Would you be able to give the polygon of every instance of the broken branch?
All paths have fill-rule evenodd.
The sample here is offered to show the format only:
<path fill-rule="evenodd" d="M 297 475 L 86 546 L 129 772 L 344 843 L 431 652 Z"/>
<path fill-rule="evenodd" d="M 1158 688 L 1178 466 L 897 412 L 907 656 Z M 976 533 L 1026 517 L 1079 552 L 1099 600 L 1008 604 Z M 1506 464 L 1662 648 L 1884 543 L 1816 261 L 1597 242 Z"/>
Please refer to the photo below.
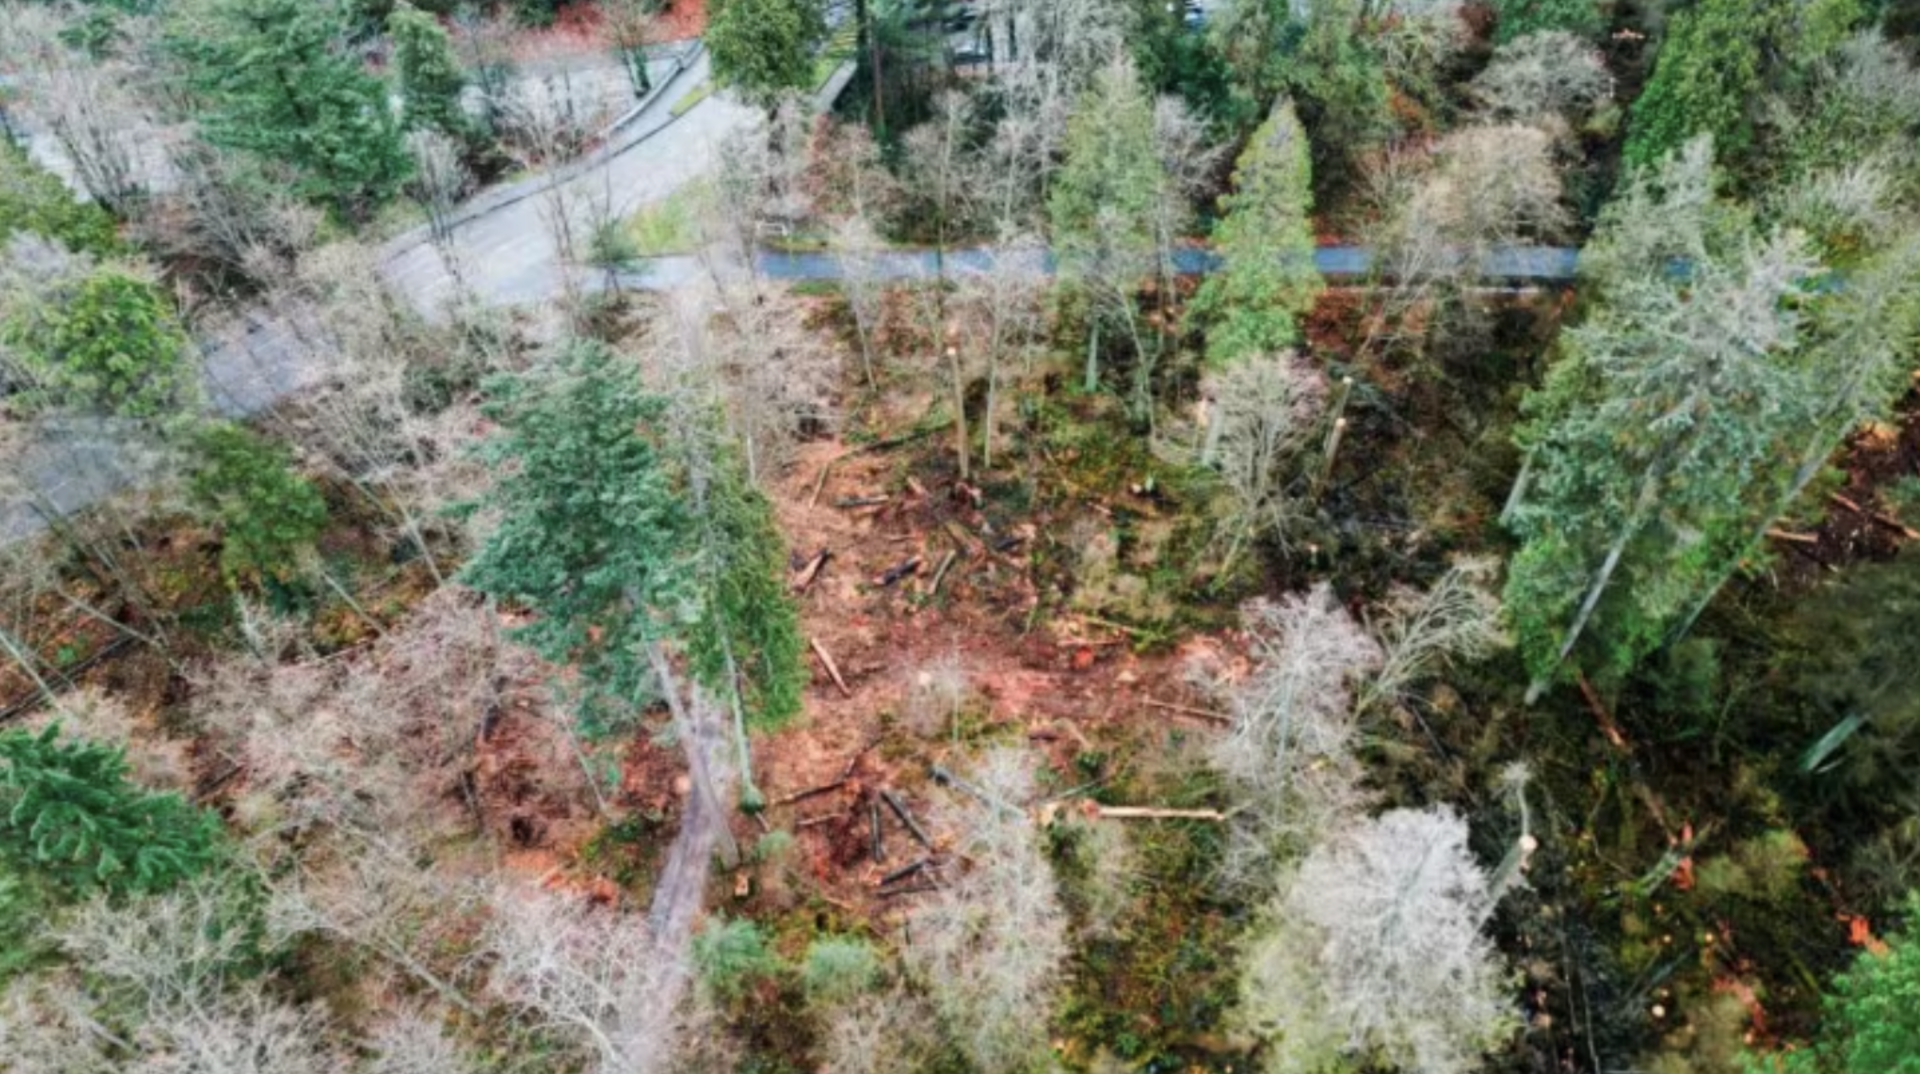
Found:
<path fill-rule="evenodd" d="M 916 554 L 884 572 L 878 583 L 880 587 L 888 587 L 893 585 L 903 578 L 918 572 L 923 562 L 921 557 Z"/>
<path fill-rule="evenodd" d="M 933 577 L 930 589 L 930 595 L 937 595 L 948 571 L 957 558 L 957 551 L 949 550 L 942 559 Z"/>
<path fill-rule="evenodd" d="M 851 697 L 851 692 L 843 678 L 834 660 L 817 638 L 809 639 L 811 648 L 819 658 L 835 684 L 844 697 Z"/>
<path fill-rule="evenodd" d="M 1161 701 L 1151 698 L 1145 698 L 1142 703 L 1149 707 L 1169 711 L 1228 725 L 1232 724 L 1233 720 L 1231 716 L 1224 714 Z"/>

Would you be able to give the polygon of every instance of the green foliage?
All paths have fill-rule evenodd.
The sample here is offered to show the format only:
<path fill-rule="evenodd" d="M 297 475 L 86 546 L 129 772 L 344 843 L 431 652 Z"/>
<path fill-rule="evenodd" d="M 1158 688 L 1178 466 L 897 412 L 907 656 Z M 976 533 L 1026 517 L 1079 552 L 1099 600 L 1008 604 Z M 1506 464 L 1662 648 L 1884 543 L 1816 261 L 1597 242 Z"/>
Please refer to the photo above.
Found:
<path fill-rule="evenodd" d="M 290 169 L 295 191 L 307 199 L 330 204 L 350 219 L 360 219 L 397 192 L 408 173 L 408 159 L 384 87 L 345 46 L 349 26 L 346 10 L 335 0 L 191 0 L 176 11 L 169 24 L 168 45 L 184 61 L 191 90 L 201 98 L 201 132 L 213 144 L 250 153 L 261 167 Z"/>
<path fill-rule="evenodd" d="M 0 858 L 13 868 L 45 876 L 70 897 L 101 891 L 117 894 L 158 892 L 209 868 L 219 856 L 218 818 L 189 804 L 177 794 L 146 791 L 128 779 L 123 750 L 87 740 L 62 739 L 57 723 L 38 734 L 19 730 L 0 732 Z"/>
<path fill-rule="evenodd" d="M 1911 628 L 1920 618 L 1920 548 L 1910 548 L 1890 562 L 1860 564 L 1798 601 L 1786 626 L 1787 645 L 1782 645 L 1779 666 L 1791 688 L 1831 721 L 1857 719 L 1865 726 L 1843 755 L 1851 779 L 1869 786 L 1883 779 L 1904 787 L 1914 764 L 1914 732 L 1920 731 L 1920 692 L 1913 689 L 1913 670 L 1920 665 L 1920 632 Z"/>
<path fill-rule="evenodd" d="M 1378 143 L 1392 130 L 1389 87 L 1383 62 L 1360 32 L 1361 0 L 1324 0 L 1315 3 L 1290 71 L 1290 85 L 1300 117 L 1313 140 L 1315 173 L 1323 181 L 1349 174 L 1356 158 Z"/>
<path fill-rule="evenodd" d="M 808 679 L 798 617 L 785 580 L 786 544 L 775 522 L 771 503 L 748 479 L 732 453 L 716 450 L 717 462 L 703 489 L 699 544 L 705 588 L 701 611 L 685 637 L 691 668 L 699 680 L 722 696 L 738 682 L 752 728 L 771 729 L 780 727 L 800 712 L 803 689 Z"/>
<path fill-rule="evenodd" d="M 1848 972 L 1837 977 L 1825 1002 L 1821 1036 L 1810 1047 L 1750 1061 L 1751 1074 L 1920 1074 L 1920 937 L 1911 931 L 1913 921 L 1920 920 L 1920 896 L 1909 896 L 1905 908 L 1910 930 L 1890 937 L 1885 951 L 1862 951 Z"/>
<path fill-rule="evenodd" d="M 103 257 L 119 254 L 122 248 L 112 217 L 97 204 L 79 202 L 58 178 L 41 168 L 28 157 L 25 150 L 8 139 L 0 138 L 0 245 L 20 231 L 55 241 L 71 250 Z"/>
<path fill-rule="evenodd" d="M 767 943 L 766 936 L 755 922 L 745 919 L 729 919 L 717 915 L 693 940 L 691 956 L 696 975 L 701 987 L 724 999 L 737 999 L 752 982 L 775 973 L 780 967 L 780 960 Z"/>
<path fill-rule="evenodd" d="M 1658 54 L 1652 77 L 1634 105 L 1625 158 L 1632 165 L 1650 166 L 1700 133 L 1710 134 L 1723 160 L 1742 161 L 1754 144 L 1753 106 L 1788 72 L 1806 67 L 1829 53 L 1862 18 L 1859 0 L 1704 0 L 1674 14 Z"/>
<path fill-rule="evenodd" d="M 880 965 L 878 956 L 870 943 L 855 937 L 828 936 L 816 939 L 809 945 L 801 971 L 801 977 L 807 996 L 816 1004 L 842 1002 L 870 990 L 879 980 Z"/>
<path fill-rule="evenodd" d="M 46 878 L 14 865 L 5 855 L 0 855 L 0 983 L 30 966 L 44 953 L 47 946 L 45 923 L 53 908 L 53 898 Z"/>
<path fill-rule="evenodd" d="M 293 468 L 290 451 L 237 425 L 223 422 L 206 425 L 194 436 L 194 469 L 189 481 L 189 495 L 199 511 L 222 528 L 221 570 L 229 584 L 284 582 L 295 576 L 298 554 L 312 545 L 327 522 L 326 506 L 317 488 Z"/>
<path fill-rule="evenodd" d="M 1276 353 L 1296 343 L 1301 336 L 1295 319 L 1310 312 L 1323 284 L 1314 263 L 1315 244 L 1311 224 L 1312 195 L 1309 147 L 1290 101 L 1282 100 L 1249 142 L 1236 164 L 1233 192 L 1221 199 L 1225 213 L 1214 233 L 1215 249 L 1223 262 L 1221 271 L 1205 279 L 1192 309 L 1207 322 L 1208 359 L 1222 363 L 1249 356 Z"/>
<path fill-rule="evenodd" d="M 784 91 L 814 89 L 813 51 L 826 39 L 827 28 L 820 0 L 711 0 L 705 40 L 711 56 L 715 81 L 724 86 L 735 88 L 751 101 L 768 107 Z"/>
<path fill-rule="evenodd" d="M 136 419 L 156 419 L 175 415 L 192 390 L 192 367 L 187 361 L 189 341 L 178 323 L 170 299 L 154 283 L 123 268 L 109 264 L 82 277 L 71 290 L 16 310 L 0 324 L 0 338 L 33 375 L 32 401 L 36 406 L 84 409 Z"/>
<path fill-rule="evenodd" d="M 1224 65 L 1235 94 L 1234 118 L 1244 113 L 1250 123 L 1287 85 L 1290 57 L 1302 28 L 1292 15 L 1290 0 L 1235 0 L 1209 12 L 1205 37 Z"/>
<path fill-rule="evenodd" d="M 631 712 L 652 681 L 643 646 L 668 636 L 697 614 L 690 518 L 669 466 L 649 434 L 665 413 L 665 401 L 642 390 L 639 373 L 602 344 L 576 340 L 548 368 L 488 380 L 485 412 L 501 429 L 482 449 L 482 458 L 499 476 L 484 503 L 502 516 L 493 534 L 463 569 L 461 580 L 477 589 L 526 604 L 539 614 L 514 635 L 549 660 L 578 667 L 584 692 L 582 720 L 590 736 L 612 734 L 631 724 L 612 712 Z"/>
<path fill-rule="evenodd" d="M 1162 184 L 1161 164 L 1156 151 L 1154 106 L 1130 64 L 1116 62 L 1103 70 L 1070 115 L 1064 142 L 1066 159 L 1053 183 L 1048 206 L 1061 280 L 1068 290 L 1092 302 L 1095 332 L 1102 318 L 1132 320 L 1132 288 L 1151 271 L 1154 248 L 1153 215 Z M 1097 370 L 1090 352 L 1087 389 L 1097 387 Z"/>
<path fill-rule="evenodd" d="M 1504 44 L 1529 34 L 1546 31 L 1564 31 L 1588 38 L 1596 38 L 1605 28 L 1596 0 L 1496 0 L 1498 20 L 1495 40 L 1497 44 Z"/>
<path fill-rule="evenodd" d="M 1538 689 L 1548 681 L 1575 640 L 1582 641 L 1588 670 L 1617 674 L 1664 642 L 1702 592 L 1715 589 L 1745 551 L 1762 505 L 1793 468 L 1783 440 L 1801 435 L 1820 396 L 1801 364 L 1802 335 L 1799 314 L 1819 267 L 1797 234 L 1755 243 L 1742 228 L 1721 226 L 1713 202 L 1710 160 L 1703 142 L 1664 162 L 1659 172 L 1636 175 L 1602 219 L 1583 264 L 1595 295 L 1584 322 L 1561 335 L 1560 352 L 1540 388 L 1527 396 L 1518 440 L 1530 460 L 1528 482 L 1507 521 L 1524 542 L 1512 561 L 1504 600 Z M 1685 280 L 1670 269 L 1676 255 L 1691 263 Z"/>
<path fill-rule="evenodd" d="M 404 122 L 410 128 L 433 128 L 452 135 L 464 134 L 469 124 L 459 102 L 465 81 L 449 35 L 438 19 L 402 0 L 385 21 L 393 44 L 393 58 L 403 97 Z"/>

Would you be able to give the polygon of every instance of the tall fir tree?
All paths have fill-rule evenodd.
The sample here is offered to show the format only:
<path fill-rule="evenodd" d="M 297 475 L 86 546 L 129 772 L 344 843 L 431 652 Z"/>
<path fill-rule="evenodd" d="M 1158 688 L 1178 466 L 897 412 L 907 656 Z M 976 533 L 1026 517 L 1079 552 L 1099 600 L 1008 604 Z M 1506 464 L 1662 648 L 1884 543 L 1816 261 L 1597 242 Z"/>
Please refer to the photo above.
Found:
<path fill-rule="evenodd" d="M 1714 202 L 1710 149 L 1702 138 L 1649 174 L 1638 174 L 1603 217 L 1584 268 L 1596 295 L 1584 323 L 1566 331 L 1543 386 L 1527 397 L 1518 438 L 1527 460 L 1504 517 L 1524 543 L 1512 560 L 1505 599 L 1533 678 L 1530 700 L 1550 685 L 1578 647 L 1584 669 L 1617 675 L 1665 640 L 1702 584 L 1724 576 L 1744 547 L 1755 503 L 1770 483 L 1782 436 L 1805 425 L 1811 395 L 1800 357 L 1803 307 L 1822 268 L 1798 234 L 1752 237 L 1736 212 L 1725 216 Z"/>
<path fill-rule="evenodd" d="M 438 19 L 402 0 L 387 18 L 387 30 L 393 44 L 393 59 L 402 92 L 404 124 L 411 129 L 431 128 L 452 135 L 463 135 L 470 127 L 460 99 L 466 83 L 449 34 Z"/>
<path fill-rule="evenodd" d="M 201 100 L 201 131 L 212 144 L 247 152 L 262 166 L 289 168 L 296 192 L 309 200 L 331 205 L 347 218 L 359 219 L 396 193 L 408 173 L 408 158 L 384 87 L 346 47 L 348 19 L 338 0 L 195 0 L 175 10 L 169 29 L 170 48 L 185 62 L 190 87 Z"/>
<path fill-rule="evenodd" d="M 1275 353 L 1295 344 L 1300 337 L 1298 318 L 1309 312 L 1324 284 L 1314 264 L 1315 245 L 1310 216 L 1313 205 L 1308 141 L 1289 100 L 1282 99 L 1248 143 L 1235 166 L 1233 192 L 1222 198 L 1224 214 L 1214 231 L 1215 250 L 1223 264 L 1201 285 L 1192 310 L 1207 324 L 1207 356 L 1220 364 L 1254 355 Z"/>

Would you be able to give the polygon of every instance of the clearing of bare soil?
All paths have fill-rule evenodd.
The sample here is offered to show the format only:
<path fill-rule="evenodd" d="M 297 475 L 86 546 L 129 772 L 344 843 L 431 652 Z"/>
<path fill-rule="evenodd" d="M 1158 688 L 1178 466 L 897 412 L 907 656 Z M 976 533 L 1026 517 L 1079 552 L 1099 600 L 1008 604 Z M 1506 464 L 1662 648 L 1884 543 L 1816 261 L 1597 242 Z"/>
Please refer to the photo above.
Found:
<path fill-rule="evenodd" d="M 1218 644 L 1205 636 L 1151 654 L 1138 652 L 1132 629 L 1088 617 L 1049 614 L 1033 573 L 1034 523 L 997 530 L 990 525 L 972 485 L 931 476 L 930 439 L 891 447 L 859 448 L 833 439 L 806 444 L 776 495 L 778 518 L 793 550 L 793 576 L 812 673 L 802 718 L 788 729 L 755 740 L 754 759 L 761 788 L 772 805 L 769 825 L 796 833 L 796 863 L 826 900 L 847 910 L 875 908 L 882 876 L 926 853 L 882 793 L 890 791 L 918 823 L 928 818 L 933 766 L 964 767 L 954 756 L 984 738 L 1021 738 L 1046 754 L 1058 788 L 1071 788 L 1086 778 L 1076 759 L 1146 728 L 1174 725 L 1199 728 L 1212 722 L 1182 682 L 1192 652 Z M 874 813 L 881 817 L 883 861 L 873 857 Z M 928 832 L 937 846 L 951 833 Z"/>

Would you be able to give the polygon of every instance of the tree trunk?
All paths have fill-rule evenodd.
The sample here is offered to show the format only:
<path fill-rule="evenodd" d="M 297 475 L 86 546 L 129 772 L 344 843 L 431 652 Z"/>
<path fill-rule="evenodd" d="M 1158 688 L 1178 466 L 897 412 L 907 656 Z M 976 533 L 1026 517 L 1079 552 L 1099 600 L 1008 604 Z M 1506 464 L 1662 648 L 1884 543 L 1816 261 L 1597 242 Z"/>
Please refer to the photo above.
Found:
<path fill-rule="evenodd" d="M 686 702 L 681 694 L 677 676 L 661 642 L 651 641 L 647 643 L 647 653 L 670 711 L 674 729 L 685 750 L 694 791 L 711 815 L 718 839 L 721 863 L 727 869 L 737 868 L 741 859 L 740 849 L 727 824 L 727 814 L 720 801 L 708 763 L 703 741 L 688 716 Z"/>
<path fill-rule="evenodd" d="M 1663 467 L 1656 463 L 1644 477 L 1631 516 L 1610 548 L 1600 569 L 1562 643 L 1549 670 L 1531 683 L 1525 696 L 1525 703 L 1530 705 L 1537 701 L 1550 684 L 1552 671 L 1564 662 L 1575 646 L 1609 584 L 1627 546 L 1640 528 L 1646 513 L 1653 505 Z"/>

